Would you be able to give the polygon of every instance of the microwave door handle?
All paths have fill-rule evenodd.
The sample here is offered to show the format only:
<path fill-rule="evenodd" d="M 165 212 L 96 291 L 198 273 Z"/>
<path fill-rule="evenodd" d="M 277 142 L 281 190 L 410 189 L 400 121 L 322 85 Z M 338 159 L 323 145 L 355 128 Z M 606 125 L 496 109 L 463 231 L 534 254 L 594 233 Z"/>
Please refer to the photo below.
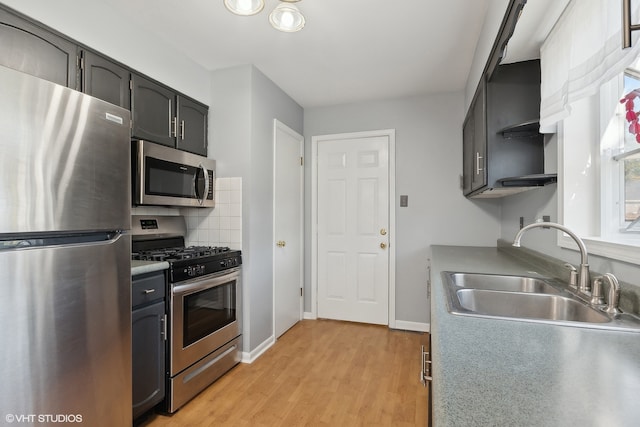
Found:
<path fill-rule="evenodd" d="M 203 204 L 207 196 L 209 189 L 210 182 L 209 181 L 209 177 L 208 170 L 201 164 L 199 166 L 199 170 L 204 176 L 204 188 L 201 195 L 200 192 L 200 179 L 198 179 L 198 174 L 196 174 L 195 184 L 195 188 L 196 196 L 198 200 L 201 205 Z"/>

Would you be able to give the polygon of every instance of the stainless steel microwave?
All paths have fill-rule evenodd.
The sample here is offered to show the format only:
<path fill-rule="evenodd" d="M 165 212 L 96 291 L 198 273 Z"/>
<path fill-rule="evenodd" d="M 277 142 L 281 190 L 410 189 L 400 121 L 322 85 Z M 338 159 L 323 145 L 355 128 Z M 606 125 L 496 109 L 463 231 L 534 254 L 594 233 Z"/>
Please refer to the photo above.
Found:
<path fill-rule="evenodd" d="M 217 164 L 214 160 L 147 141 L 138 140 L 132 142 L 132 193 L 134 205 L 179 206 L 202 207 L 214 207 L 215 168 Z"/>

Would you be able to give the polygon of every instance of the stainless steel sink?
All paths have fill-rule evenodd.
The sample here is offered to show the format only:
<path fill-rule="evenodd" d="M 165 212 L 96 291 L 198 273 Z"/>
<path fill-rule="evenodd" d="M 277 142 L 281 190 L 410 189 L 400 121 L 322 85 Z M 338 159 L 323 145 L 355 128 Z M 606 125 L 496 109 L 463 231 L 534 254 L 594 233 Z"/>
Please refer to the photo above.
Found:
<path fill-rule="evenodd" d="M 579 301 L 558 295 L 507 292 L 475 289 L 461 289 L 456 291 L 457 300 L 462 308 L 471 312 L 499 317 L 579 322 L 604 323 L 611 321 L 607 315 L 590 307 Z"/>
<path fill-rule="evenodd" d="M 529 277 L 505 275 L 482 274 L 470 273 L 449 273 L 447 279 L 452 282 L 456 287 L 479 289 L 502 291 L 534 293 L 557 294 L 561 291 L 543 279 Z"/>
<path fill-rule="evenodd" d="M 562 287 L 558 282 L 548 279 L 520 276 L 451 272 L 443 272 L 442 276 L 447 295 L 447 308 L 450 313 L 458 315 L 559 325 L 599 329 L 640 332 L 640 318 L 628 313 L 614 316 L 590 305 Z"/>

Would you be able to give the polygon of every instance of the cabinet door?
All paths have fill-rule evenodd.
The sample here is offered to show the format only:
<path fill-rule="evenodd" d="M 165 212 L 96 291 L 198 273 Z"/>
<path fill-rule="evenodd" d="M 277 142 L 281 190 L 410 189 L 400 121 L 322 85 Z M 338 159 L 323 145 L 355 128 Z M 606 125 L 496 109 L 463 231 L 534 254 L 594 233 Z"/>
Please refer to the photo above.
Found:
<path fill-rule="evenodd" d="M 163 300 L 154 304 L 132 311 L 132 380 L 133 414 L 134 419 L 150 409 L 163 400 L 165 395 L 165 343 L 163 334 L 165 318 L 165 305 Z"/>
<path fill-rule="evenodd" d="M 175 147 L 175 134 L 177 126 L 175 122 L 175 93 L 169 89 L 132 73 L 132 81 L 131 104 L 133 121 L 132 136 L 135 139 L 141 139 L 168 146 Z"/>
<path fill-rule="evenodd" d="M 472 104 L 463 125 L 463 194 L 466 195 L 471 192 L 473 175 L 475 166 L 475 155 L 474 140 L 475 136 L 473 107 L 475 106 Z"/>
<path fill-rule="evenodd" d="M 82 80 L 82 88 L 83 92 L 103 100 L 130 110 L 130 74 L 128 70 L 121 66 L 110 61 L 103 57 L 88 51 L 83 51 L 83 57 Z"/>
<path fill-rule="evenodd" d="M 471 184 L 471 190 L 474 191 L 484 187 L 487 183 L 487 157 L 486 112 L 486 87 L 483 80 L 479 86 L 473 107 L 473 117 L 474 121 L 473 132 L 474 132 L 473 143 L 474 147 L 472 153 L 473 157 L 472 161 L 473 165 Z"/>
<path fill-rule="evenodd" d="M 43 29 L 22 18 L 0 9 L 0 65 L 8 67 L 74 89 L 78 89 L 77 72 L 77 46 L 73 43 Z"/>
<path fill-rule="evenodd" d="M 178 97 L 178 125 L 177 148 L 207 157 L 207 140 L 208 118 L 208 108 L 204 105 L 183 97 Z"/>

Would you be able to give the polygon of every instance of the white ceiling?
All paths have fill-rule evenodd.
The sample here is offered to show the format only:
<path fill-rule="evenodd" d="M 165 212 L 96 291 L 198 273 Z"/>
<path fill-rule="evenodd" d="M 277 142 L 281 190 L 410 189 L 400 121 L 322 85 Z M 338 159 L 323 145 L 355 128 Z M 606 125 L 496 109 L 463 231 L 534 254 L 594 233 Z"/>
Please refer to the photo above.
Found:
<path fill-rule="evenodd" d="M 283 33 L 270 28 L 268 13 L 278 4 L 278 0 L 266 0 L 266 7 L 258 16 L 242 17 L 228 13 L 221 0 L 101 0 L 113 7 L 120 16 L 127 16 L 139 28 L 151 33 L 182 51 L 189 57 L 210 71 L 245 64 L 253 64 L 304 108 L 438 92 L 459 91 L 464 89 L 489 0 L 303 0 L 296 4 L 307 18 L 307 26 L 298 33 Z"/>

